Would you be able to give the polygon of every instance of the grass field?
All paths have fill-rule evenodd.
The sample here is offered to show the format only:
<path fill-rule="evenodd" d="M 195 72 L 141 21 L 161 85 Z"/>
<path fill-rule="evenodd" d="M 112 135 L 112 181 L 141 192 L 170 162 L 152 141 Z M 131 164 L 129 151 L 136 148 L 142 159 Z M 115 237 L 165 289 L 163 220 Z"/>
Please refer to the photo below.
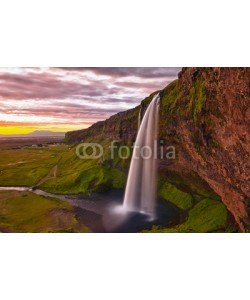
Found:
<path fill-rule="evenodd" d="M 101 158 L 98 160 L 85 160 L 78 158 L 75 152 L 75 148 L 72 149 L 65 145 L 58 146 L 49 146 L 41 148 L 36 148 L 28 147 L 20 149 L 0 150 L 0 186 L 34 186 L 42 181 L 41 188 L 54 193 L 68 194 L 89 193 L 93 191 L 103 191 L 112 188 L 124 188 L 126 177 L 123 169 L 116 168 L 113 162 L 110 165 L 108 160 Z M 43 182 L 43 180 L 51 171 L 57 165 L 57 175 Z"/>
<path fill-rule="evenodd" d="M 0 232 L 31 232 L 29 233 L 38 232 L 89 232 L 88 228 L 78 223 L 72 207 L 69 203 L 58 199 L 41 196 L 29 192 L 7 191 L 0 191 Z"/>
<path fill-rule="evenodd" d="M 51 147 L 41 148 L 34 148 L 36 149 L 30 148 L 15 149 L 5 150 L 0 150 L 0 185 L 5 186 L 20 186 L 18 185 L 27 186 L 32 186 L 36 184 L 39 180 L 46 176 L 52 167 L 55 166 L 60 158 L 60 147 L 55 150 Z"/>
<path fill-rule="evenodd" d="M 227 225 L 228 217 L 228 213 L 226 208 L 224 204 L 220 201 L 212 199 L 204 199 L 200 201 L 190 209 L 188 215 L 187 220 L 183 223 L 179 225 L 175 226 L 171 228 L 166 228 L 158 226 L 153 226 L 151 230 L 144 231 L 146 232 L 162 233 L 195 232 L 197 233 L 202 232 L 218 232 L 216 231 L 224 232 L 228 230 Z"/>

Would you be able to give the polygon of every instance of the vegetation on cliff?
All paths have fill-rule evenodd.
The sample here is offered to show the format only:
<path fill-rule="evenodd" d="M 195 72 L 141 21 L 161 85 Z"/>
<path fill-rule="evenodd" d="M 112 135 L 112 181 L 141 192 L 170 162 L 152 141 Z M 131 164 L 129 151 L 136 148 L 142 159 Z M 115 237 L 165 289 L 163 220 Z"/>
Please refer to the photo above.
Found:
<path fill-rule="evenodd" d="M 189 193 L 182 191 L 172 184 L 165 179 L 166 180 L 161 180 L 159 183 L 159 191 L 158 193 L 161 198 L 165 199 L 174 204 L 178 207 L 184 210 L 186 210 L 192 207 L 194 200 L 193 196 Z"/>
<path fill-rule="evenodd" d="M 230 229 L 231 230 L 227 223 L 228 219 L 228 214 L 226 208 L 221 201 L 210 199 L 203 199 L 196 204 L 189 212 L 187 219 L 184 223 L 170 228 L 166 228 L 158 226 L 153 226 L 151 230 L 145 231 L 143 232 L 159 232 L 157 233 L 166 232 L 172 233 L 181 232 L 214 232 L 219 231 L 224 232 Z M 236 230 L 233 227 L 232 230 Z"/>

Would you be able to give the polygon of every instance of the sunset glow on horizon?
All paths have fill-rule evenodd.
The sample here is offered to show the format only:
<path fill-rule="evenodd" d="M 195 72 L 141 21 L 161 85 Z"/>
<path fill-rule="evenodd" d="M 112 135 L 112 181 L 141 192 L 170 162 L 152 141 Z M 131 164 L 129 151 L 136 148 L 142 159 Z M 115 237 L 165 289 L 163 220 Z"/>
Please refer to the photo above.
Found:
<path fill-rule="evenodd" d="M 38 130 L 39 131 L 43 131 L 60 132 L 64 132 L 83 129 L 89 127 L 85 125 L 78 125 L 66 124 L 64 125 L 53 126 L 47 125 L 32 125 L 34 126 L 28 125 L 17 125 L 13 126 L 9 125 L 4 126 L 0 126 L 0 135 L 4 135 L 21 134 L 26 134 L 31 133 Z"/>
<path fill-rule="evenodd" d="M 146 96 L 155 91 L 163 88 L 170 82 L 177 78 L 180 68 L 121 68 L 116 68 L 0 68 L 0 134 L 26 134 L 38 130 L 46 130 L 56 132 L 64 132 L 86 128 L 97 121 L 104 120 L 114 114 L 134 107 L 140 103 Z"/>

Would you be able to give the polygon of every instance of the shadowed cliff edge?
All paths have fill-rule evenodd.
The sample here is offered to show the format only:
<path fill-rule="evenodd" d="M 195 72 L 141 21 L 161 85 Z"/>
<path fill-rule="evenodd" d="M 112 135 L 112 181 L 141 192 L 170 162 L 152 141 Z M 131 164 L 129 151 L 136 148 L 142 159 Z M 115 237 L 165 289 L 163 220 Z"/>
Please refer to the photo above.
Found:
<path fill-rule="evenodd" d="M 197 218 L 212 210 L 228 224 L 218 224 L 217 229 L 234 226 L 234 219 L 242 231 L 249 229 L 250 192 L 249 179 L 249 152 L 250 86 L 250 73 L 249 68 L 183 68 L 179 75 L 177 80 L 171 83 L 161 91 L 160 124 L 159 137 L 164 141 L 164 146 L 173 145 L 176 149 L 176 160 L 159 160 L 159 172 L 158 193 L 160 197 L 170 201 L 183 210 L 191 211 L 185 223 L 177 227 L 172 231 L 195 231 L 195 227 L 190 229 L 190 220 L 198 211 Z M 109 140 L 117 140 L 122 144 L 131 145 L 135 140 L 138 127 L 138 117 L 141 110 L 141 117 L 156 91 L 144 100 L 135 108 L 115 115 L 104 121 L 98 122 L 87 129 L 65 133 L 65 141 L 70 144 L 89 141 L 96 142 L 103 142 Z M 215 210 L 215 206 L 219 208 L 220 198 L 231 214 L 225 215 L 221 208 Z M 123 167 L 115 166 L 117 168 L 127 170 L 128 165 L 125 161 Z M 164 231 L 164 229 L 155 227 L 154 231 Z M 110 161 L 102 162 L 114 167 Z M 201 223 L 206 221 L 203 216 Z"/>

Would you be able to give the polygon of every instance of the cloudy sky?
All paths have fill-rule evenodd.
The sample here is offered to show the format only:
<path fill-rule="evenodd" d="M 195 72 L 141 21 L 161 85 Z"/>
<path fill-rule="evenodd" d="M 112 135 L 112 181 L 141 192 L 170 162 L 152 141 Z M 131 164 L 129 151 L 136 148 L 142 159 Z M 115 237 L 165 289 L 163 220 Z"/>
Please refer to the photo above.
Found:
<path fill-rule="evenodd" d="M 181 68 L 89 68 L 0 68 L 0 134 L 26 133 L 37 130 L 66 131 L 85 128 L 98 121 L 103 120 L 116 113 L 122 111 L 132 108 L 139 104 L 141 100 L 154 91 L 164 87 L 176 78 Z"/>

